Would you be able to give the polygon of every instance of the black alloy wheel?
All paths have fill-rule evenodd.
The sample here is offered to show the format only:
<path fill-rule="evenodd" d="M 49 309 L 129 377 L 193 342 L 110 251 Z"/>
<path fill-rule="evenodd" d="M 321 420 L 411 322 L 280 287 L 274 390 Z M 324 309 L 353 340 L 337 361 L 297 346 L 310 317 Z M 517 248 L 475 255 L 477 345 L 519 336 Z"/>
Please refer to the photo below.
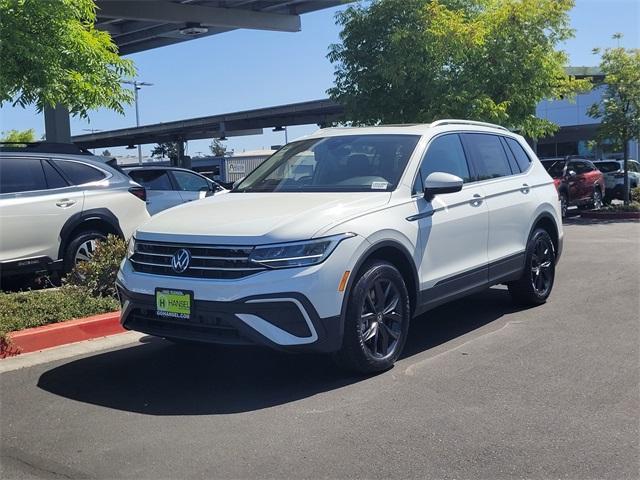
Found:
<path fill-rule="evenodd" d="M 402 330 L 402 323 L 404 318 L 400 292 L 391 280 L 382 277 L 375 280 L 364 297 L 360 317 L 360 332 L 362 343 L 372 357 L 382 359 L 392 355 L 397 347 Z"/>

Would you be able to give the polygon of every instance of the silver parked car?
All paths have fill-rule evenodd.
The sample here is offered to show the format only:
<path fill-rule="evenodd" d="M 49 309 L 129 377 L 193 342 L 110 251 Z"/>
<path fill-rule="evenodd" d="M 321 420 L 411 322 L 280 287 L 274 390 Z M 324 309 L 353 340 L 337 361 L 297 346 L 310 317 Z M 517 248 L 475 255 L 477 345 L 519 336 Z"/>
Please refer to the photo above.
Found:
<path fill-rule="evenodd" d="M 159 166 L 124 167 L 123 169 L 133 180 L 146 188 L 147 192 L 147 208 L 149 213 L 153 215 L 161 211 L 183 203 L 207 197 L 217 193 L 223 193 L 228 191 L 215 182 L 200 174 L 184 168 Z"/>
<path fill-rule="evenodd" d="M 607 160 L 595 161 L 594 165 L 604 174 L 606 190 L 606 194 L 605 201 L 609 201 L 613 199 L 624 199 L 624 160 Z M 640 165 L 639 161 L 628 159 L 628 168 L 629 184 L 630 188 L 636 188 L 640 183 Z"/>

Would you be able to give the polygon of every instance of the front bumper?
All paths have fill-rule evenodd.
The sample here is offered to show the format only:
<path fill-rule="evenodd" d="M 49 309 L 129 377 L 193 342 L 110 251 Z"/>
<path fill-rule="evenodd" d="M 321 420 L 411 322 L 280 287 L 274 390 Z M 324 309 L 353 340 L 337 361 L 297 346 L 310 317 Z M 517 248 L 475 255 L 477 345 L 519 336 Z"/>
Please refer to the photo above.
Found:
<path fill-rule="evenodd" d="M 155 296 L 135 293 L 118 284 L 118 292 L 122 307 L 121 312 L 121 322 L 124 328 L 161 337 L 196 341 L 208 343 L 235 345 L 261 345 L 281 350 L 327 352 L 338 350 L 342 341 L 342 330 L 340 326 L 340 316 L 321 318 L 309 300 L 303 294 L 292 292 L 253 296 L 231 301 L 218 301 L 194 300 L 190 319 L 176 319 L 163 317 L 156 315 Z"/>

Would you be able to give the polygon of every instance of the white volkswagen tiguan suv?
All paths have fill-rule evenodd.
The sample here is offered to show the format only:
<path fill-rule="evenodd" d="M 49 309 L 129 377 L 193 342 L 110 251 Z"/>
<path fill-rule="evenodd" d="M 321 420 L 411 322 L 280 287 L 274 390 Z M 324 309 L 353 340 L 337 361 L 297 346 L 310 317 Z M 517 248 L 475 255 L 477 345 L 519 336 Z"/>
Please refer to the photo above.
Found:
<path fill-rule="evenodd" d="M 255 169 L 227 195 L 211 197 L 158 214 L 136 231 L 117 279 L 122 308 L 123 327 L 174 340 L 232 344 L 260 344 L 279 349 L 331 352 L 340 365 L 361 372 L 377 372 L 391 367 L 403 349 L 411 318 L 441 304 L 495 284 L 507 284 L 515 301 L 533 306 L 544 302 L 550 294 L 563 239 L 559 200 L 554 183 L 523 138 L 499 126 L 458 120 L 443 120 L 425 125 L 325 129 L 287 145 Z"/>

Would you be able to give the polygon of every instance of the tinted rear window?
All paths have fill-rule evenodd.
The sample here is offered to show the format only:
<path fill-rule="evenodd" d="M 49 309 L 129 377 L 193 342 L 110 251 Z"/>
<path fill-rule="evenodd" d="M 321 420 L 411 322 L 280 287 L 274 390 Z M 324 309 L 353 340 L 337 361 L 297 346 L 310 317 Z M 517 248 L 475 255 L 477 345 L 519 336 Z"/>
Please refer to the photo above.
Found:
<path fill-rule="evenodd" d="M 64 178 L 60 174 L 48 161 L 43 161 L 42 165 L 44 170 L 46 179 L 47 185 L 49 189 L 63 188 L 68 186 L 68 184 Z"/>
<path fill-rule="evenodd" d="M 150 190 L 173 190 L 173 187 L 166 171 L 162 170 L 140 170 L 129 172 L 129 176 L 136 182 Z"/>
<path fill-rule="evenodd" d="M 515 157 L 517 163 L 521 171 L 526 171 L 529 167 L 531 160 L 519 142 L 511 138 L 505 138 L 506 141 L 509 148 Z"/>
<path fill-rule="evenodd" d="M 483 134 L 463 134 L 465 146 L 469 148 L 475 165 L 478 171 L 478 180 L 484 180 L 511 175 L 512 173 L 506 154 L 503 148 L 499 137 L 495 135 Z"/>
<path fill-rule="evenodd" d="M 44 190 L 47 188 L 44 172 L 41 163 L 40 159 L 22 158 L 4 158 L 0 160 L 0 193 L 11 193 Z"/>
<path fill-rule="evenodd" d="M 621 166 L 617 163 L 619 162 L 603 162 L 601 163 L 595 163 L 595 165 L 602 173 L 614 172 L 621 169 Z"/>
<path fill-rule="evenodd" d="M 81 185 L 92 182 L 99 181 L 105 178 L 105 174 L 101 171 L 91 166 L 81 163 L 73 161 L 54 160 L 55 165 L 56 165 L 73 185 Z"/>
<path fill-rule="evenodd" d="M 564 170 L 565 165 L 565 161 L 550 160 L 552 161 L 543 161 L 541 162 L 544 167 L 550 175 L 550 176 L 554 178 L 558 178 L 562 177 Z"/>

